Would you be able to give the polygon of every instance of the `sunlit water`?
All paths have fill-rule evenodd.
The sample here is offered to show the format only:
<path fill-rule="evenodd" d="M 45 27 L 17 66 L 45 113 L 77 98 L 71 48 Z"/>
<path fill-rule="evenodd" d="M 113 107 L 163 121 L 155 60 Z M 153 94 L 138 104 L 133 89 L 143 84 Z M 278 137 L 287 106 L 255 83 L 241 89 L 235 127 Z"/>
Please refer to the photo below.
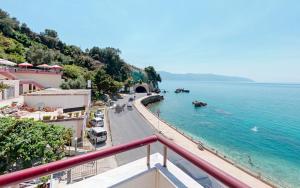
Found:
<path fill-rule="evenodd" d="M 263 176 L 269 176 L 275 182 L 294 187 L 300 187 L 300 85 L 293 84 L 271 84 L 249 83 L 223 83 L 207 82 L 185 81 L 164 81 L 159 87 L 168 91 L 165 95 L 165 100 L 150 106 L 150 110 L 155 112 L 159 109 L 161 113 L 160 117 L 187 133 L 229 157 L 229 158 L 255 172 L 261 172 Z M 200 100 L 208 103 L 208 107 L 196 108 L 191 104 L 195 100 Z M 190 90 L 190 93 L 185 93 L 175 94 L 174 92 L 177 87 L 183 87 Z"/>

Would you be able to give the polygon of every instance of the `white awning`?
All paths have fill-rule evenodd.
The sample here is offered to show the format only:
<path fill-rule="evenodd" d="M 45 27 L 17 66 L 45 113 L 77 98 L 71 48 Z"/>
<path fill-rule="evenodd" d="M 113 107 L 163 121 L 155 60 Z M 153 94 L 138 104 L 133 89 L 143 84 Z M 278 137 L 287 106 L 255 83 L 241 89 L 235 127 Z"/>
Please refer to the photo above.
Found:
<path fill-rule="evenodd" d="M 0 57 L 0 65 L 13 66 L 14 66 L 16 65 L 17 64 L 8 60 L 2 59 Z"/>

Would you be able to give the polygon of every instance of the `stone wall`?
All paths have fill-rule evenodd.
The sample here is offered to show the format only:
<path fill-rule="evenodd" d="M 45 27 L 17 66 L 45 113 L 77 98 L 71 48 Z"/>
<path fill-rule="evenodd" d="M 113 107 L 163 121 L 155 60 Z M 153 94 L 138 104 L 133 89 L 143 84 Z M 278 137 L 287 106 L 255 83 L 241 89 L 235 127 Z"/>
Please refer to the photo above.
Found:
<path fill-rule="evenodd" d="M 164 99 L 164 97 L 160 95 L 152 95 L 154 96 L 150 96 L 146 98 L 141 101 L 144 106 L 146 106 L 152 103 L 158 102 Z"/>

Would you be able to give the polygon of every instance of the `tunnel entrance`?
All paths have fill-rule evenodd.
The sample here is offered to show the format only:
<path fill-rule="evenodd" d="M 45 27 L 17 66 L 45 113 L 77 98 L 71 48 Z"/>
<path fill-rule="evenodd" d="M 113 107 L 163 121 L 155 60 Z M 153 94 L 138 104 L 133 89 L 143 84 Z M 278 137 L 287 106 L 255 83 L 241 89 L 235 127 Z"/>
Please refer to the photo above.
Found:
<path fill-rule="evenodd" d="M 138 93 L 147 93 L 147 92 L 146 88 L 142 86 L 138 86 L 137 88 L 136 86 L 135 92 Z"/>

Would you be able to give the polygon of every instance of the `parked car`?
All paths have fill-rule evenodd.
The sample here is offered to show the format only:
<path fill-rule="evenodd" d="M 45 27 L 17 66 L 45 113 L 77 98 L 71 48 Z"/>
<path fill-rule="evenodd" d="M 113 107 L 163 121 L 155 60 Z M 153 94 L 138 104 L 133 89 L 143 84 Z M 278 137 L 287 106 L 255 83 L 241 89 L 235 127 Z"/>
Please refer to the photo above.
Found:
<path fill-rule="evenodd" d="M 127 104 L 127 108 L 132 108 L 133 107 L 131 102 L 128 102 Z"/>
<path fill-rule="evenodd" d="M 101 110 L 97 110 L 94 114 L 95 118 L 96 117 L 104 118 L 104 114 Z"/>
<path fill-rule="evenodd" d="M 100 127 L 94 127 L 90 129 L 89 129 L 87 133 L 88 133 L 88 136 L 92 142 L 93 143 L 106 142 L 107 138 L 107 132 L 104 128 Z"/>
<path fill-rule="evenodd" d="M 103 118 L 99 117 L 97 117 L 93 118 L 90 122 L 90 124 L 94 127 L 103 127 L 104 125 L 104 123 Z"/>

